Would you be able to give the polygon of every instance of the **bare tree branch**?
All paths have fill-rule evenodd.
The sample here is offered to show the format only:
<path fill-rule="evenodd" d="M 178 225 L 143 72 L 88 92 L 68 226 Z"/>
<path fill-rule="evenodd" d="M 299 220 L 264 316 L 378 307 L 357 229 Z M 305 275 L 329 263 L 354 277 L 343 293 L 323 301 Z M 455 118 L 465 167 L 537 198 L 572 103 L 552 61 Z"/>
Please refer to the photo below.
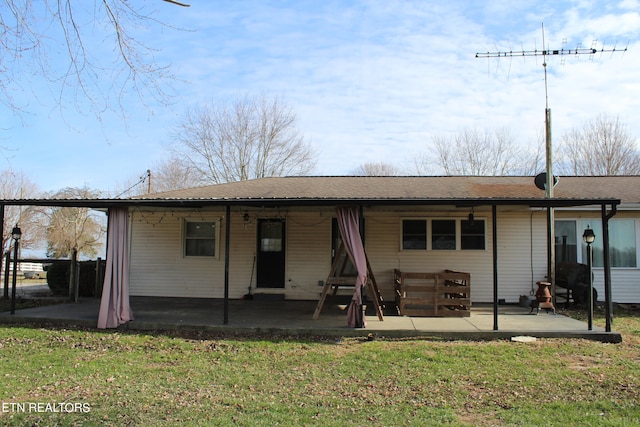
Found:
<path fill-rule="evenodd" d="M 277 97 L 269 99 L 264 96 L 251 98 L 247 96 L 237 98 L 233 103 L 219 106 L 210 105 L 191 109 L 178 124 L 174 132 L 173 156 L 181 159 L 192 169 L 198 172 L 202 184 L 221 183 L 276 176 L 309 174 L 315 166 L 315 153 L 311 146 L 299 132 L 296 126 L 297 118 L 291 108 L 283 104 Z"/>
<path fill-rule="evenodd" d="M 465 128 L 458 134 L 453 136 L 435 135 L 431 138 L 435 148 L 435 162 L 446 175 L 474 175 L 478 176 L 489 175 L 507 175 L 512 173 L 518 166 L 514 161 L 519 154 L 511 134 L 506 129 L 486 130 L 482 131 L 477 129 Z"/>
<path fill-rule="evenodd" d="M 144 105 L 149 106 L 153 101 L 166 106 L 173 97 L 171 83 L 174 79 L 167 67 L 156 62 L 156 49 L 143 43 L 140 36 L 144 30 L 170 27 L 165 23 L 158 21 L 143 3 L 124 0 L 100 0 L 73 3 L 69 0 L 44 0 L 37 2 L 29 0 L 0 0 L 0 102 L 19 113 L 28 110 L 29 106 L 17 102 L 15 94 L 31 89 L 35 98 L 42 98 L 42 92 L 34 86 L 44 78 L 60 110 L 72 103 L 81 112 L 87 111 L 84 101 L 88 101 L 89 109 L 99 117 L 105 111 L 112 110 L 124 115 L 123 96 L 128 92 L 135 92 Z M 112 42 L 115 49 L 95 51 L 96 47 L 101 48 L 105 41 Z"/>
<path fill-rule="evenodd" d="M 75 249 L 82 255 L 91 257 L 95 256 L 102 245 L 102 239 L 105 233 L 104 217 L 100 216 L 94 211 L 88 208 L 55 207 L 48 210 L 47 214 L 49 221 L 46 233 L 48 246 L 47 255 L 56 258 L 69 257 Z M 87 199 L 99 197 L 100 193 L 86 188 L 65 188 L 50 197 L 55 198 L 74 199 L 72 198 Z"/>
<path fill-rule="evenodd" d="M 359 176 L 397 176 L 402 175 L 400 168 L 392 164 L 381 162 L 376 163 L 372 162 L 362 163 L 354 172 L 354 175 Z"/>
<path fill-rule="evenodd" d="M 564 134 L 562 138 L 561 153 L 564 161 L 560 163 L 561 172 L 565 174 L 594 176 L 613 175 L 633 175 L 640 174 L 640 153 L 637 148 L 635 139 L 629 134 L 626 124 L 620 121 L 619 117 L 614 117 L 604 114 L 600 114 L 594 119 L 587 121 L 582 128 L 575 128 Z"/>
<path fill-rule="evenodd" d="M 15 225 L 19 225 L 23 233 L 20 246 L 24 249 L 35 249 L 44 239 L 45 229 L 42 225 L 42 216 L 40 212 L 33 207 L 27 206 L 5 206 L 4 229 L 4 233 L 2 237 L 2 252 L 8 250 L 10 242 L 12 229 Z M 36 184 L 31 181 L 22 173 L 8 169 L 0 172 L 0 198 L 5 199 L 25 199 L 38 197 L 39 193 Z"/>

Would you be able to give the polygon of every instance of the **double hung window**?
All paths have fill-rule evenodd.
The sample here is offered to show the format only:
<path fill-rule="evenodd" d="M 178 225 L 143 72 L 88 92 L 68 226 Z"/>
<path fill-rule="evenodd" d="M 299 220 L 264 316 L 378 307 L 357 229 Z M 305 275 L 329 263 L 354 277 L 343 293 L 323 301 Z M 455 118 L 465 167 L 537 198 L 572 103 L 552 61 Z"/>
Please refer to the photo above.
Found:
<path fill-rule="evenodd" d="M 217 256 L 216 250 L 217 236 L 217 227 L 215 222 L 193 221 L 185 221 L 184 226 L 184 257 L 213 257 Z"/>
<path fill-rule="evenodd" d="M 401 249 L 409 251 L 414 250 L 485 250 L 485 221 L 481 219 L 470 220 L 456 219 L 403 219 L 401 229 Z"/>

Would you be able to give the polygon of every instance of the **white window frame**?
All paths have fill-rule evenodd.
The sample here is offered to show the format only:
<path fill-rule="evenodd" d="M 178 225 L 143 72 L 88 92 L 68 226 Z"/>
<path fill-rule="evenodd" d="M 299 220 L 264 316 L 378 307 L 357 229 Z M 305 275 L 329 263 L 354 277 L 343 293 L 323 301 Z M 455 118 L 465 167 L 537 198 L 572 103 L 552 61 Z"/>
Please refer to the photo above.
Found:
<path fill-rule="evenodd" d="M 409 253 L 414 252 L 434 251 L 435 252 L 451 252 L 455 251 L 466 252 L 478 252 L 487 251 L 487 222 L 486 218 L 476 218 L 477 221 L 482 221 L 484 226 L 484 236 L 485 242 L 484 249 L 462 249 L 462 226 L 461 222 L 468 219 L 464 217 L 404 217 L 400 219 L 400 251 Z M 455 221 L 455 249 L 433 249 L 432 241 L 433 233 L 433 220 L 444 220 Z M 409 220 L 425 221 L 427 233 L 426 234 L 426 249 L 407 249 L 403 248 L 404 221 Z"/>
<path fill-rule="evenodd" d="M 580 249 L 578 252 L 578 262 L 580 263 L 587 264 L 587 260 L 583 256 L 583 252 L 586 245 L 582 238 L 583 233 L 587 226 L 595 224 L 601 225 L 602 218 L 588 217 L 584 217 L 576 219 L 577 235 L 578 242 L 581 242 Z M 638 219 L 632 218 L 614 218 L 609 220 L 609 224 L 610 226 L 612 221 L 623 220 L 629 220 L 634 222 L 635 234 L 636 267 L 621 267 L 610 265 L 611 270 L 640 270 L 640 228 L 639 230 L 640 223 Z M 602 269 L 605 267 L 593 265 L 592 269 Z M 603 236 L 596 235 L 596 239 L 601 241 Z M 569 219 L 561 218 L 560 220 L 571 220 Z M 609 243 L 611 251 L 611 239 Z"/>
<path fill-rule="evenodd" d="M 182 258 L 189 259 L 195 259 L 202 258 L 209 259 L 213 258 L 218 260 L 220 256 L 220 220 L 193 219 L 185 218 L 182 223 L 181 250 Z M 187 223 L 197 223 L 214 224 L 214 255 L 187 255 Z M 205 239 L 204 237 L 199 239 Z"/>
<path fill-rule="evenodd" d="M 423 252 L 429 250 L 430 228 L 429 219 L 422 217 L 409 217 L 405 218 L 401 218 L 400 223 L 400 250 L 406 252 Z M 425 249 L 420 249 L 404 248 L 403 243 L 404 245 L 404 221 L 421 221 L 425 222 L 426 229 L 425 240 Z"/>
<path fill-rule="evenodd" d="M 484 218 L 475 218 L 474 221 L 482 221 L 483 225 L 484 248 L 480 249 L 462 249 L 462 221 L 468 221 L 468 218 L 460 218 L 457 222 L 457 244 L 458 250 L 466 252 L 472 251 L 476 251 L 478 252 L 483 251 L 487 251 L 487 220 Z"/>
<path fill-rule="evenodd" d="M 582 234 L 587 223 L 592 225 L 593 221 L 587 222 L 585 223 L 584 228 L 580 230 L 582 220 L 583 221 L 587 221 L 580 218 L 570 217 L 563 217 L 559 218 L 557 216 L 554 220 L 554 233 L 556 233 L 555 221 L 573 222 L 574 224 L 576 236 L 576 263 L 582 263 L 582 246 L 584 243 L 582 238 Z M 557 261 L 561 254 L 556 250 L 555 256 Z M 557 237 L 562 237 L 560 236 L 554 236 Z"/>

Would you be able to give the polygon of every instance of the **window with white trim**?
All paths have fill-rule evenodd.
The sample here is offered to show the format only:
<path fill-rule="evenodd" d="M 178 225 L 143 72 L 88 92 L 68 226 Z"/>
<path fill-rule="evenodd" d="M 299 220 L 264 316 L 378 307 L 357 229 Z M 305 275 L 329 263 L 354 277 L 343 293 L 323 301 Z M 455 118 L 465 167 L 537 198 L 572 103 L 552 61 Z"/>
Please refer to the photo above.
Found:
<path fill-rule="evenodd" d="M 423 219 L 413 220 L 415 219 L 407 219 L 402 221 L 402 250 L 427 250 L 427 221 Z"/>
<path fill-rule="evenodd" d="M 555 256 L 557 262 L 577 262 L 577 245 L 578 239 L 576 231 L 576 220 L 556 220 L 554 229 L 555 235 Z"/>
<path fill-rule="evenodd" d="M 636 224 L 634 219 L 611 219 L 609 222 L 609 250 L 611 267 L 616 268 L 633 268 L 637 267 L 636 228 Z M 588 223 L 593 230 L 596 238 L 592 245 L 593 251 L 593 267 L 604 267 L 603 256 L 602 224 L 600 220 L 591 220 L 593 221 L 582 220 L 585 229 Z M 583 241 L 582 248 L 582 255 L 583 263 L 587 264 L 586 245 Z"/>
<path fill-rule="evenodd" d="M 586 243 L 582 241 L 582 234 L 588 225 L 594 231 L 596 238 L 592 245 L 593 267 L 603 267 L 603 236 L 601 219 L 592 219 L 584 218 L 578 221 L 561 219 L 555 221 L 555 238 L 556 258 L 557 262 L 580 262 L 587 265 Z M 638 265 L 636 219 L 610 219 L 609 224 L 609 242 L 610 262 L 612 268 L 637 268 Z M 577 250 L 577 243 L 581 243 L 581 251 Z M 581 256 L 578 260 L 578 251 Z"/>
<path fill-rule="evenodd" d="M 486 236 L 485 219 L 475 219 L 471 221 L 464 219 L 403 219 L 401 227 L 401 250 L 486 250 Z"/>
<path fill-rule="evenodd" d="M 218 228 L 216 222 L 194 221 L 185 221 L 184 226 L 184 257 L 217 257 L 217 234 Z"/>
<path fill-rule="evenodd" d="M 431 249 L 436 250 L 456 250 L 456 220 L 431 220 L 432 228 Z"/>
<path fill-rule="evenodd" d="M 461 229 L 460 233 L 461 237 L 460 246 L 461 250 L 485 250 L 485 221 L 481 219 L 480 220 L 474 219 L 472 220 L 460 220 Z"/>

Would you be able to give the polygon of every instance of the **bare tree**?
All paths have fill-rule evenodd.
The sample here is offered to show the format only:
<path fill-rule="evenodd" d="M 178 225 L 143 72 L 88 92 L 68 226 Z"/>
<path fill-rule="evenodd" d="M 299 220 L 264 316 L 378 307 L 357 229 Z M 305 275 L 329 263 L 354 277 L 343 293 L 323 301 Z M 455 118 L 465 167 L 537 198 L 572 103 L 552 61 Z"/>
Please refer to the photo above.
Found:
<path fill-rule="evenodd" d="M 446 175 L 474 175 L 478 176 L 507 175 L 517 168 L 514 159 L 518 157 L 518 152 L 511 134 L 506 129 L 482 130 L 467 128 L 455 136 L 435 135 L 432 138 L 436 151 L 436 157 L 435 162 Z"/>
<path fill-rule="evenodd" d="M 150 188 L 151 192 L 161 192 L 189 188 L 197 186 L 201 182 L 199 173 L 182 159 L 173 157 L 156 163 L 151 170 L 151 181 Z"/>
<path fill-rule="evenodd" d="M 33 249 L 38 247 L 44 240 L 44 227 L 41 226 L 42 222 L 42 215 L 35 207 L 27 206 L 4 206 L 4 219 L 2 241 L 2 253 L 9 249 L 11 237 L 11 233 L 14 226 L 18 225 L 22 230 L 21 246 L 24 249 Z M 8 169 L 0 172 L 0 198 L 5 199 L 25 199 L 38 197 L 39 192 L 36 184 L 31 181 L 22 173 Z"/>
<path fill-rule="evenodd" d="M 353 173 L 357 176 L 397 176 L 402 174 L 400 168 L 388 163 L 380 162 L 367 162 L 360 165 Z"/>
<path fill-rule="evenodd" d="M 307 142 L 297 129 L 297 117 L 291 108 L 287 106 L 277 97 L 270 99 L 264 96 L 256 97 L 239 97 L 232 103 L 218 106 L 214 105 L 190 109 L 174 130 L 174 157 L 183 159 L 186 165 L 194 171 L 202 184 L 221 183 L 275 176 L 302 175 L 310 173 L 315 167 L 316 155 L 311 145 Z"/>
<path fill-rule="evenodd" d="M 413 167 L 415 175 L 424 175 L 422 176 L 435 175 L 441 173 L 438 168 L 429 152 L 423 152 L 414 154 L 413 159 Z"/>
<path fill-rule="evenodd" d="M 534 176 L 545 170 L 546 164 L 546 144 L 544 132 L 537 132 L 535 141 L 525 145 L 516 151 L 516 157 L 512 160 L 513 166 L 511 173 L 523 176 Z"/>
<path fill-rule="evenodd" d="M 49 212 L 49 223 L 47 229 L 47 255 L 56 258 L 69 257 L 75 249 L 79 254 L 91 257 L 95 256 L 102 245 L 102 239 L 105 233 L 104 216 L 88 208 L 64 207 L 54 207 Z M 66 188 L 51 196 L 52 198 L 73 199 L 88 199 L 100 197 L 100 193 L 86 188 Z"/>
<path fill-rule="evenodd" d="M 635 175 L 640 173 L 640 153 L 637 148 L 635 139 L 629 134 L 626 124 L 620 121 L 619 117 L 614 117 L 604 114 L 600 114 L 594 119 L 585 122 L 582 128 L 575 128 L 566 133 L 562 137 L 561 153 L 564 161 L 560 163 L 562 173 L 567 174 L 593 176 L 616 175 Z"/>
<path fill-rule="evenodd" d="M 150 99 L 164 104 L 171 98 L 169 82 L 173 79 L 166 66 L 156 63 L 153 48 L 144 44 L 139 36 L 143 31 L 169 26 L 156 19 L 143 2 L 133 2 L 125 0 L 100 0 L 73 3 L 69 0 L 0 0 L 0 102 L 17 112 L 29 107 L 17 103 L 13 94 L 28 90 L 32 77 L 45 82 L 60 108 L 70 103 L 62 100 L 77 102 L 80 97 L 88 100 L 92 111 L 97 115 L 116 106 L 123 112 L 124 108 L 120 101 L 124 93 L 134 91 L 146 105 Z M 93 47 L 105 44 L 114 48 L 95 52 Z M 33 93 L 36 98 L 42 95 L 34 86 Z"/>

